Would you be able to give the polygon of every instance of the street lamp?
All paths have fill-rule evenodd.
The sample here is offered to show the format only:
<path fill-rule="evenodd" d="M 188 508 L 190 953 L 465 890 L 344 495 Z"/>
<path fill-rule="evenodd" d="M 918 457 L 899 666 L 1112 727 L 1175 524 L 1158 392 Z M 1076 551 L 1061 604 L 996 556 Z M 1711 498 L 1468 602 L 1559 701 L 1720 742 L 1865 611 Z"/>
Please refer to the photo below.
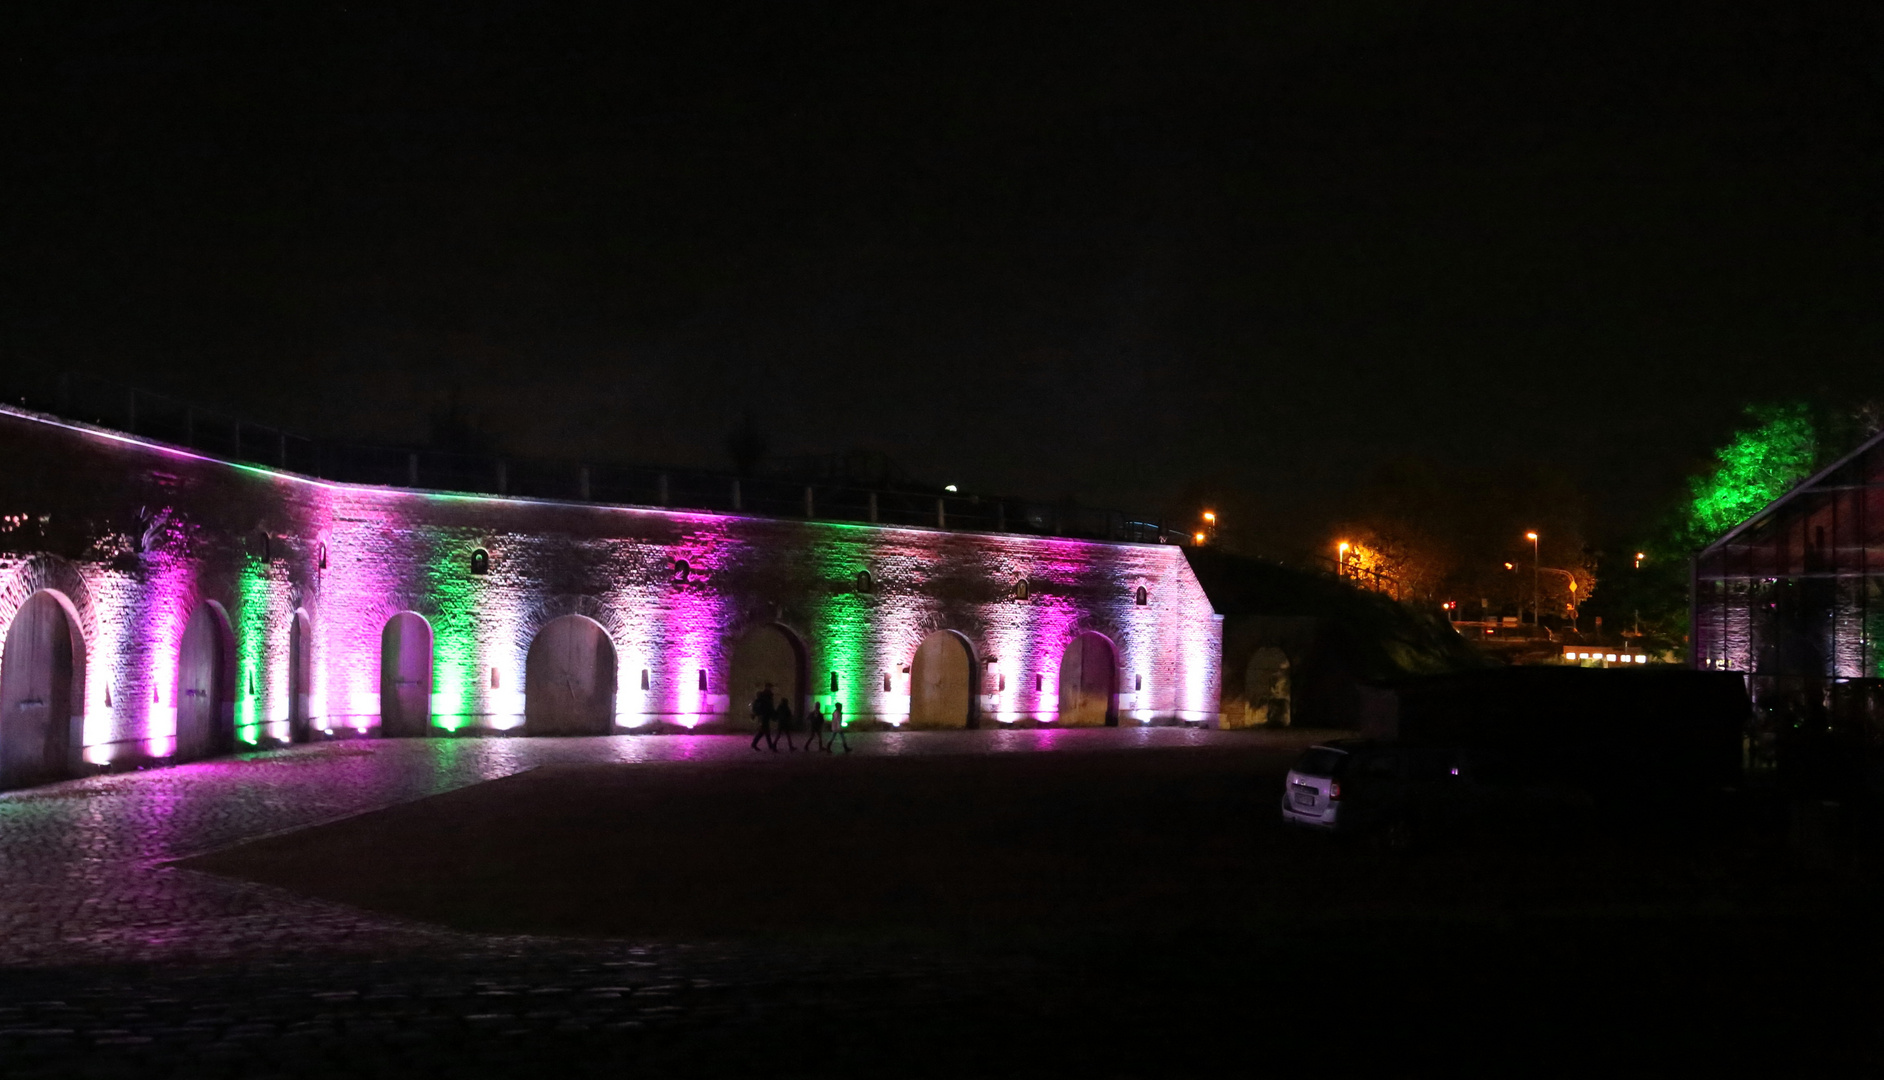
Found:
<path fill-rule="evenodd" d="M 1205 523 L 1205 530 L 1213 540 L 1214 538 L 1217 522 L 1217 517 L 1213 511 L 1205 510 L 1202 514 L 1202 518 Z"/>
<path fill-rule="evenodd" d="M 1641 552 L 1637 552 L 1634 556 L 1634 569 L 1639 570 L 1641 566 L 1642 561 L 1645 557 L 1645 553 Z"/>
<path fill-rule="evenodd" d="M 1351 547 L 1348 541 L 1338 541 L 1337 577 L 1346 576 L 1346 571 L 1348 560 L 1348 553 Z"/>
<path fill-rule="evenodd" d="M 1201 532 L 1194 533 L 1194 540 L 1195 544 L 1200 546 L 1204 544 L 1206 540 L 1205 533 Z"/>
<path fill-rule="evenodd" d="M 1529 531 L 1524 536 L 1533 543 L 1533 563 L 1534 567 L 1533 582 L 1533 627 L 1540 625 L 1540 613 L 1538 605 L 1539 587 L 1539 556 L 1538 552 L 1539 534 L 1535 531 Z"/>

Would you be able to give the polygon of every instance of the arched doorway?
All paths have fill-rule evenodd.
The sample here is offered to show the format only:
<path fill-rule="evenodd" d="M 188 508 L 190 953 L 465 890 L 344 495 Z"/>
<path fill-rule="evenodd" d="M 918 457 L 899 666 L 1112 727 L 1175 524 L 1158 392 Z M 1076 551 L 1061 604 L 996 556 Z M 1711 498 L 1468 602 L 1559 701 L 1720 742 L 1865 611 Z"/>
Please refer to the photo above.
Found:
<path fill-rule="evenodd" d="M 1117 703 L 1118 669 L 1116 654 L 1110 641 L 1102 635 L 1089 631 L 1076 635 L 1067 645 L 1061 660 L 1058 691 L 1059 720 L 1062 724 L 1076 726 L 1117 725 Z"/>
<path fill-rule="evenodd" d="M 34 593 L 19 610 L 8 628 L 0 656 L 0 789 L 57 780 L 70 774 L 82 734 L 84 645 L 76 619 L 59 596 L 44 590 Z"/>
<path fill-rule="evenodd" d="M 430 625 L 423 617 L 409 611 L 395 614 L 384 627 L 382 635 L 380 690 L 380 736 L 385 737 L 421 737 L 429 734 L 430 722 L 433 660 L 433 634 Z"/>
<path fill-rule="evenodd" d="M 233 752 L 235 739 L 233 638 L 225 610 L 215 601 L 203 601 L 192 614 L 185 628 L 179 652 L 176 694 L 176 761 L 189 761 Z"/>
<path fill-rule="evenodd" d="M 525 734 L 530 735 L 607 735 L 613 732 L 616 682 L 616 653 L 612 642 L 603 627 L 582 615 L 567 615 L 552 620 L 542 627 L 530 644 L 526 660 L 525 687 Z"/>
<path fill-rule="evenodd" d="M 1246 719 L 1252 725 L 1287 726 L 1290 722 L 1290 662 L 1283 650 L 1272 645 L 1255 649 L 1248 662 L 1245 675 Z"/>
<path fill-rule="evenodd" d="M 288 692 L 289 698 L 289 740 L 294 743 L 305 743 L 311 738 L 311 624 L 306 611 L 298 609 L 292 615 L 289 644 Z"/>
<path fill-rule="evenodd" d="M 927 636 L 919 646 L 911 666 L 911 711 L 910 726 L 922 728 L 963 728 L 972 726 L 975 685 L 972 650 L 966 639 L 951 631 L 937 631 Z"/>
<path fill-rule="evenodd" d="M 771 684 L 776 698 L 790 703 L 795 717 L 802 717 L 805 710 L 805 663 L 803 645 L 793 633 L 776 624 L 767 624 L 753 628 L 740 638 L 733 649 L 728 695 L 732 723 L 752 727 L 751 704 L 767 683 Z"/>

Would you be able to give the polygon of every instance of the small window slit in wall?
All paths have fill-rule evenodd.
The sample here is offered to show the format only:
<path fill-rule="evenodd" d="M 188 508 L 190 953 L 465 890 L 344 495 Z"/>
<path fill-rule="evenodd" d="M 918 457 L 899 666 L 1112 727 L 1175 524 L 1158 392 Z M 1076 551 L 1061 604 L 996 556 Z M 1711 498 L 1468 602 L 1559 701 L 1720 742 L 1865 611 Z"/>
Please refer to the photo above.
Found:
<path fill-rule="evenodd" d="M 1143 675 L 1141 674 L 1135 676 L 1135 691 L 1142 691 L 1143 685 Z"/>
<path fill-rule="evenodd" d="M 1145 587 L 1141 586 L 1137 588 L 1135 595 L 1135 602 L 1136 606 L 1148 606 L 1148 591 Z"/>
<path fill-rule="evenodd" d="M 708 689 L 707 673 L 703 668 L 697 671 L 697 685 L 699 691 L 704 692 Z"/>
<path fill-rule="evenodd" d="M 882 677 L 882 691 L 889 692 L 892 688 L 891 675 L 888 671 L 884 671 Z"/>
<path fill-rule="evenodd" d="M 1006 684 L 1005 673 L 997 674 L 997 691 L 1006 691 Z"/>
<path fill-rule="evenodd" d="M 498 669 L 494 665 L 490 670 L 490 689 L 500 689 L 500 678 Z"/>
<path fill-rule="evenodd" d="M 648 669 L 643 668 L 640 672 L 640 689 L 646 692 L 650 687 L 650 677 Z"/>
<path fill-rule="evenodd" d="M 479 548 L 472 552 L 470 563 L 470 572 L 474 575 L 481 576 L 488 573 L 489 565 L 489 555 L 487 549 Z"/>
<path fill-rule="evenodd" d="M 1044 692 L 1044 678 L 1043 674 L 1036 674 L 1036 692 Z"/>
<path fill-rule="evenodd" d="M 831 693 L 837 693 L 839 689 L 839 676 L 837 671 L 833 670 L 830 674 L 829 684 Z"/>

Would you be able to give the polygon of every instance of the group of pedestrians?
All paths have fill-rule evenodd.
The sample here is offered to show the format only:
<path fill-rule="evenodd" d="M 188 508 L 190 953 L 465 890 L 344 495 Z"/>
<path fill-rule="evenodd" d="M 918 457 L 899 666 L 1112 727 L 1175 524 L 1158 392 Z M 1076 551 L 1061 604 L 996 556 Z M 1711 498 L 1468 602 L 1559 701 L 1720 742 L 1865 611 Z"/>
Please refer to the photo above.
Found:
<path fill-rule="evenodd" d="M 753 700 L 751 710 L 758 727 L 751 745 L 756 752 L 762 740 L 776 753 L 778 735 L 783 734 L 789 751 L 800 749 L 792 740 L 800 725 L 787 699 L 774 693 L 774 685 L 768 682 Z M 827 718 L 820 703 L 814 700 L 804 719 L 807 726 L 806 737 L 803 749 L 830 752 L 840 741 L 846 753 L 851 751 L 844 725 L 842 702 L 834 702 L 831 715 Z"/>

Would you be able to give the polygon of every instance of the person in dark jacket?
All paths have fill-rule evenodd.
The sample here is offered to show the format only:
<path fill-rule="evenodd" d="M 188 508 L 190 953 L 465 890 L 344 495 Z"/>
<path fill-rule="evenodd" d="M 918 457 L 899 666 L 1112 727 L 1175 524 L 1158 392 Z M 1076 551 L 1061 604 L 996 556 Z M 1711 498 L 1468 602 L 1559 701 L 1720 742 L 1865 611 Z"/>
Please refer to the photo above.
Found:
<path fill-rule="evenodd" d="M 797 725 L 788 700 L 781 696 L 777 700 L 774 711 L 774 718 L 778 726 L 779 731 L 783 734 L 787 742 L 788 750 L 796 750 L 795 745 L 792 741 L 793 731 Z M 776 750 L 775 741 L 772 748 Z"/>
<path fill-rule="evenodd" d="M 756 695 L 751 704 L 751 713 L 758 725 L 752 744 L 752 749 L 757 751 L 762 738 L 772 750 L 776 752 L 776 736 L 773 731 L 776 708 L 772 683 L 766 683 L 761 691 Z"/>
<path fill-rule="evenodd" d="M 820 702 L 814 700 L 806 717 L 808 733 L 805 750 L 826 750 L 825 741 L 826 718 Z"/>

